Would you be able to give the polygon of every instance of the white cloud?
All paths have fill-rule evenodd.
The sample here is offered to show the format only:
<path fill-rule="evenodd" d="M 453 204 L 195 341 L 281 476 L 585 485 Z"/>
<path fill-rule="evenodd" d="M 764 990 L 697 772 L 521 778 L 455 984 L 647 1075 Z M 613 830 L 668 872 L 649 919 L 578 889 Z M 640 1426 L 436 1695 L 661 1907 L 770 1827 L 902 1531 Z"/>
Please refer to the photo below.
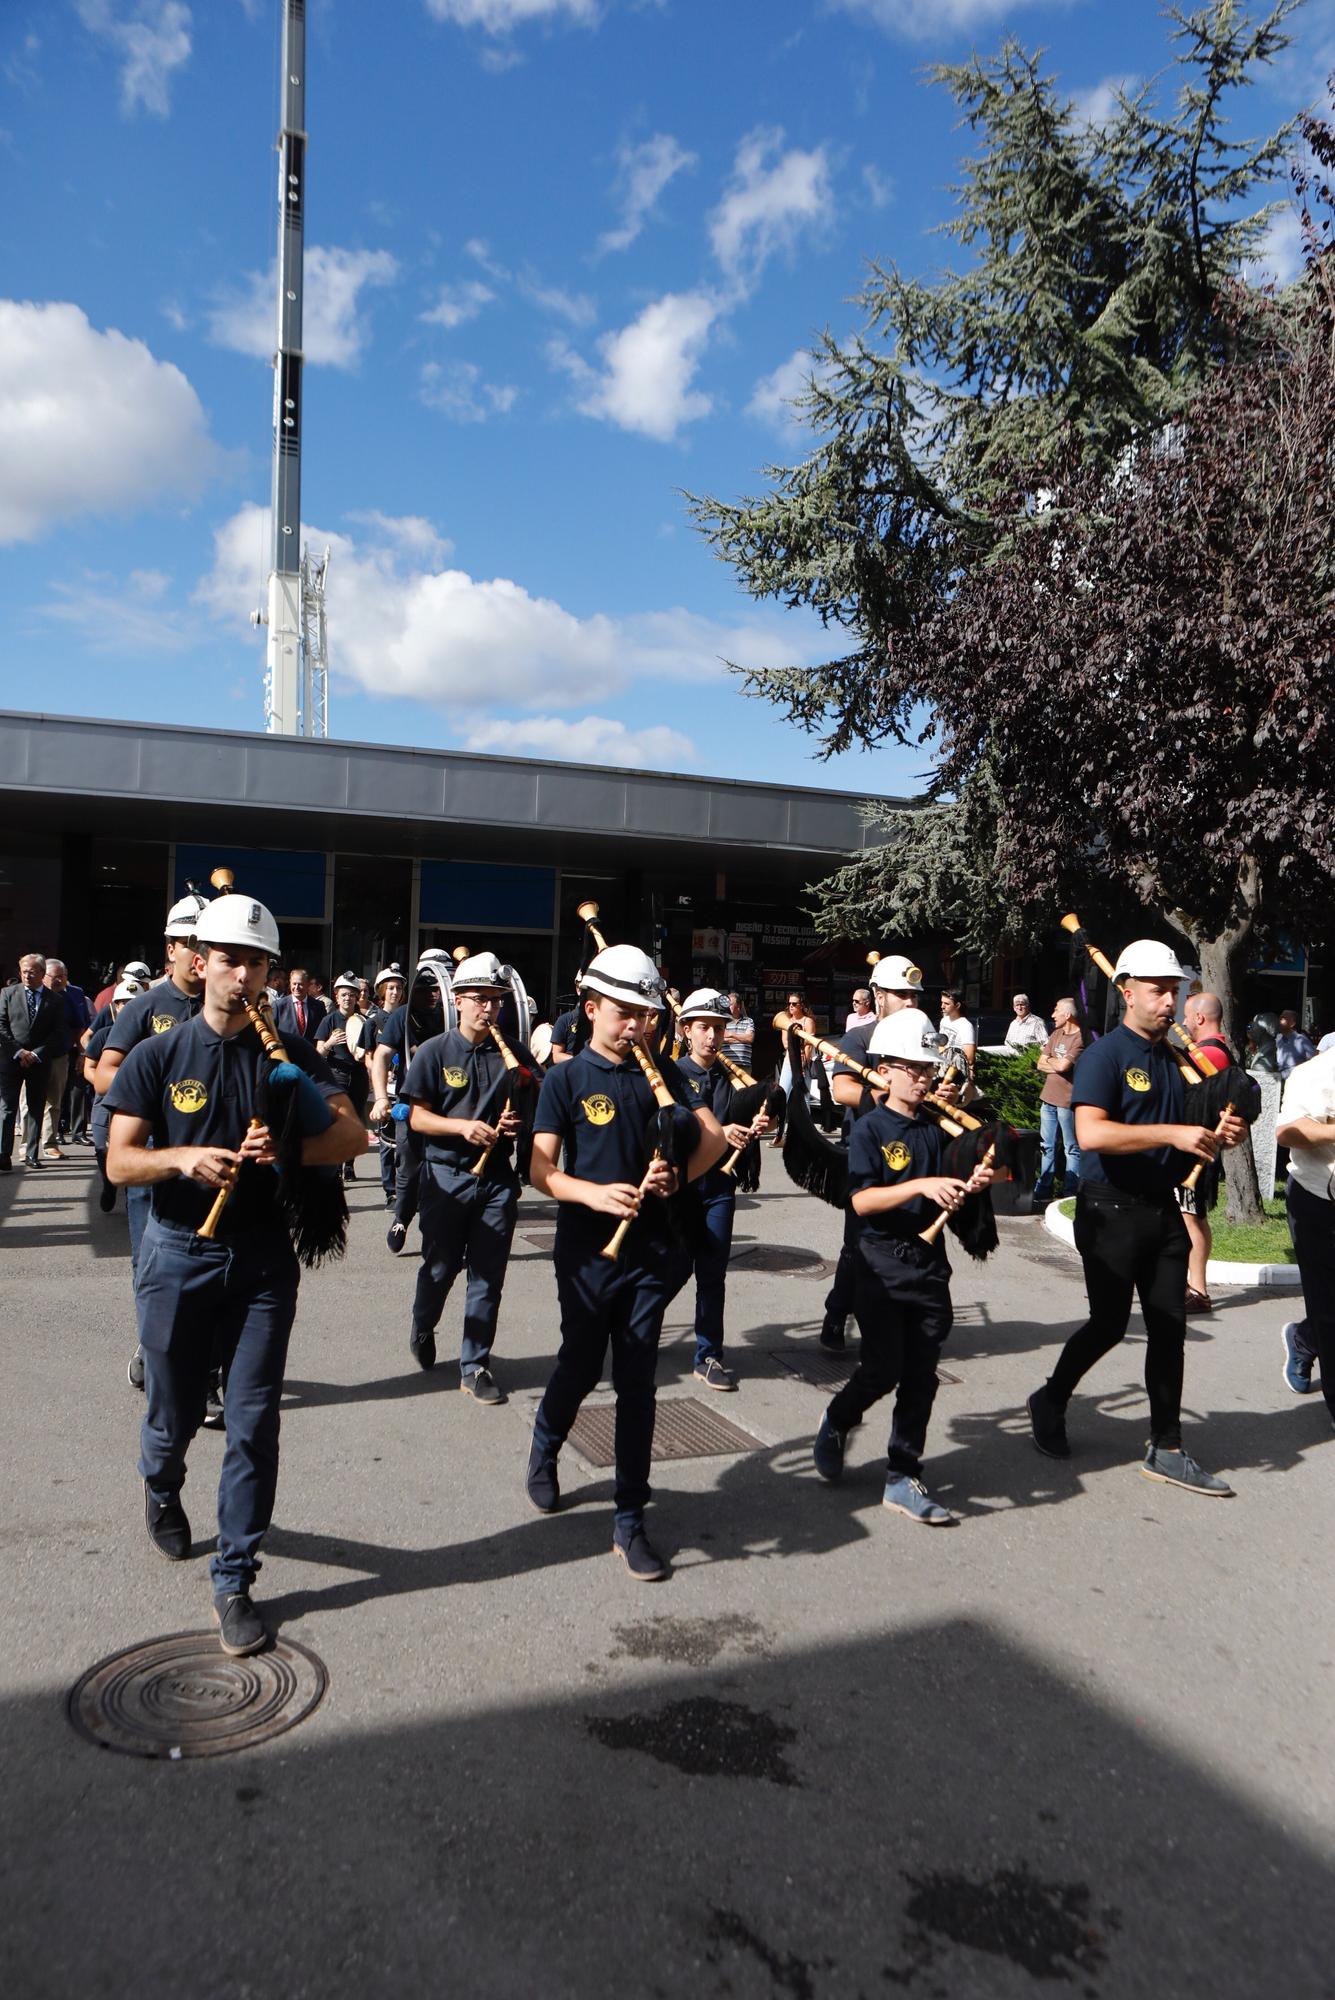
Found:
<path fill-rule="evenodd" d="M 189 648 L 195 636 L 192 621 L 165 601 L 171 579 L 161 571 L 134 570 L 123 585 L 105 572 L 87 572 L 75 582 L 53 582 L 54 598 L 36 609 L 39 619 L 55 622 L 78 634 L 89 652 L 95 655 L 179 654 Z"/>
<path fill-rule="evenodd" d="M 738 147 L 732 177 L 710 220 L 710 242 L 716 258 L 732 282 L 749 289 L 773 254 L 792 248 L 804 230 L 821 228 L 832 219 L 834 207 L 828 157 L 823 146 L 809 152 L 794 148 L 780 153 L 783 137 L 781 130 L 761 128 L 748 135 Z"/>
<path fill-rule="evenodd" d="M 172 74 L 188 60 L 191 53 L 191 11 L 181 0 L 140 0 L 127 15 L 118 14 L 109 0 L 76 0 L 79 15 L 88 31 L 109 45 L 121 59 L 121 107 L 128 116 L 139 106 L 160 117 L 169 115 Z"/>
<path fill-rule="evenodd" d="M 675 138 L 668 134 L 660 133 L 634 146 L 623 145 L 619 150 L 618 195 L 622 220 L 618 227 L 600 236 L 597 247 L 600 253 L 624 251 L 634 242 L 653 213 L 664 190 L 678 173 L 693 168 L 697 163 L 697 156 L 681 147 Z"/>
<path fill-rule="evenodd" d="M 494 301 L 496 295 L 490 287 L 477 280 L 467 280 L 458 285 L 441 286 L 436 305 L 420 316 L 425 323 L 439 325 L 447 330 L 451 330 L 474 319 L 486 305 Z"/>
<path fill-rule="evenodd" d="M 669 442 L 683 425 L 706 416 L 713 405 L 710 397 L 692 387 L 706 340 L 720 312 L 719 302 L 699 292 L 667 295 L 649 304 L 629 326 L 603 336 L 598 344 L 603 366 L 599 372 L 558 342 L 549 351 L 552 359 L 572 375 L 580 389 L 577 406 L 584 414 L 605 419 L 624 429 Z"/>
<path fill-rule="evenodd" d="M 889 206 L 894 199 L 895 182 L 873 163 L 866 163 L 862 169 L 862 180 L 872 208 L 879 210 Z"/>
<path fill-rule="evenodd" d="M 369 321 L 361 296 L 364 290 L 390 285 L 398 275 L 398 261 L 387 251 L 355 250 L 314 245 L 305 250 L 303 350 L 306 361 L 349 369 L 356 367 L 369 339 Z M 276 265 L 267 273 L 250 272 L 241 291 L 218 301 L 209 312 L 210 339 L 216 344 L 266 360 L 272 359 L 275 343 Z"/>
<path fill-rule="evenodd" d="M 1139 87 L 1139 78 L 1129 75 L 1115 75 L 1103 79 L 1099 83 L 1084 90 L 1075 92 L 1072 100 L 1077 122 L 1098 131 L 1105 130 L 1119 114 L 1119 95 L 1133 96 Z"/>
<path fill-rule="evenodd" d="M 464 746 L 470 750 L 515 755 L 527 752 L 545 758 L 594 763 L 608 767 L 672 769 L 698 762 L 698 753 L 692 740 L 681 732 L 661 724 L 632 729 L 620 721 L 594 714 L 571 720 L 547 717 L 483 719 L 468 730 Z"/>
<path fill-rule="evenodd" d="M 793 407 L 794 401 L 809 389 L 814 366 L 813 358 L 806 349 L 800 348 L 767 375 L 757 381 L 746 407 L 747 414 L 767 423 L 781 426 L 802 424 L 804 420 L 801 412 Z"/>
<path fill-rule="evenodd" d="M 363 516 L 364 536 L 308 528 L 310 546 L 330 545 L 329 622 L 333 672 L 382 699 L 411 698 L 482 717 L 505 705 L 550 712 L 584 705 L 593 686 L 620 693 L 639 681 L 698 683 L 723 679 L 722 658 L 757 667 L 788 665 L 801 650 L 778 616 L 731 626 L 678 608 L 626 616 L 576 615 L 552 599 L 534 596 L 510 578 L 475 579 L 461 569 L 444 567 L 446 548 L 426 522 Z M 245 506 L 215 532 L 215 562 L 195 593 L 198 601 L 252 645 L 249 614 L 263 593 L 268 510 Z"/>
<path fill-rule="evenodd" d="M 114 330 L 99 333 L 76 304 L 0 301 L 0 543 L 34 540 L 57 522 L 84 512 L 122 511 L 170 498 L 193 498 L 221 466 L 223 455 L 210 435 L 207 417 L 193 387 L 179 368 L 155 358 L 146 345 Z"/>
<path fill-rule="evenodd" d="M 494 415 L 509 413 L 520 393 L 517 385 L 489 383 L 483 380 L 480 368 L 471 362 L 459 361 L 449 365 L 429 361 L 422 367 L 419 392 L 422 402 L 456 422 L 479 423 Z"/>
<path fill-rule="evenodd" d="M 480 27 L 490 34 L 506 34 L 515 28 L 531 21 L 563 15 L 580 24 L 593 25 L 599 17 L 600 10 L 596 0 L 426 0 L 427 11 L 434 19 L 465 27 Z"/>
<path fill-rule="evenodd" d="M 530 274 L 521 274 L 517 281 L 520 291 L 540 310 L 580 327 L 591 325 L 597 316 L 597 309 L 592 299 L 582 294 L 572 293 L 560 287 L 546 286 Z"/>
<path fill-rule="evenodd" d="M 1040 0 L 830 0 L 830 4 L 848 13 L 864 16 L 874 24 L 891 33 L 914 40 L 940 39 L 948 35 L 984 27 L 1027 6 L 1040 4 Z"/>
<path fill-rule="evenodd" d="M 1270 218 L 1254 259 L 1248 260 L 1245 270 L 1249 281 L 1258 284 L 1273 282 L 1283 289 L 1301 273 L 1305 261 L 1301 218 L 1297 208 L 1284 201 Z"/>

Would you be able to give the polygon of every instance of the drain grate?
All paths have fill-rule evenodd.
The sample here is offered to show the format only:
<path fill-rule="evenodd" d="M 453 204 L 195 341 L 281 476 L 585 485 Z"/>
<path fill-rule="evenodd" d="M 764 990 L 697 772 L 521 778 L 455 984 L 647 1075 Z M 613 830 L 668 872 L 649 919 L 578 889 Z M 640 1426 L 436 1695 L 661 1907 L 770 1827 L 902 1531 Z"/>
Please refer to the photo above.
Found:
<path fill-rule="evenodd" d="M 825 1278 L 833 1275 L 837 1262 L 821 1256 L 818 1252 L 803 1247 L 771 1244 L 752 1244 L 734 1248 L 730 1261 L 732 1265 L 743 1265 L 746 1270 L 778 1274 L 788 1274 L 811 1279 Z"/>
<path fill-rule="evenodd" d="M 97 1746 L 132 1755 L 172 1760 L 217 1755 L 245 1748 L 286 1731 L 305 1719 L 321 1701 L 328 1683 L 327 1669 L 316 1655 L 292 1641 L 277 1641 L 264 1653 L 235 1659 L 220 1652 L 216 1632 L 193 1631 L 150 1641 L 102 1660 L 83 1675 L 67 1697 L 67 1714 L 77 1731 Z"/>
<path fill-rule="evenodd" d="M 680 1460 L 743 1453 L 765 1448 L 762 1441 L 693 1397 L 660 1397 L 657 1402 L 652 1458 L 656 1461 Z M 570 1431 L 570 1442 L 590 1466 L 604 1468 L 614 1465 L 615 1404 L 584 1405 Z"/>

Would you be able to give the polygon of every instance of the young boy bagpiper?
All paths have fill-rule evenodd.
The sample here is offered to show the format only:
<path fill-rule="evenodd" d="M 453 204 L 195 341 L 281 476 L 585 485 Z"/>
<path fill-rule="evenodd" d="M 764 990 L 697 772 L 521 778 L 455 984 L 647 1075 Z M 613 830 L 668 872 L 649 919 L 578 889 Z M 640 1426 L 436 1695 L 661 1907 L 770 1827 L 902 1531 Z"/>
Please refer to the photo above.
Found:
<path fill-rule="evenodd" d="M 924 1525 L 949 1526 L 957 1518 L 930 1497 L 919 1477 L 928 1424 L 936 1394 L 938 1359 L 953 1322 L 949 1262 L 939 1235 L 927 1242 L 922 1235 L 941 1215 L 958 1213 L 966 1197 L 991 1185 L 991 1168 L 980 1164 L 967 1181 L 943 1172 L 947 1136 L 918 1112 L 932 1086 L 940 1038 L 926 1014 L 909 1007 L 879 1020 L 869 1042 L 870 1059 L 887 1081 L 887 1099 L 853 1126 L 849 1144 L 848 1202 L 856 1230 L 855 1313 L 861 1336 L 860 1358 L 851 1378 L 828 1406 L 812 1450 L 816 1471 L 830 1484 L 842 1477 L 846 1436 L 877 1400 L 895 1390 L 883 1504 Z"/>
<path fill-rule="evenodd" d="M 654 1063 L 644 1044 L 656 1034 L 664 1004 L 663 982 L 648 955 L 624 943 L 597 952 L 582 977 L 581 996 L 592 1034 L 576 1056 L 552 1069 L 544 1080 L 534 1124 L 531 1179 L 535 1189 L 560 1203 L 554 1257 L 561 1316 L 561 1346 L 535 1421 L 527 1478 L 528 1500 L 542 1513 L 559 1505 L 558 1455 L 583 1401 L 599 1382 L 610 1341 L 616 1402 L 614 1551 L 637 1581 L 658 1581 L 666 1565 L 648 1541 L 644 1524 L 655 1416 L 655 1367 L 664 1313 L 690 1270 L 689 1253 L 672 1224 L 667 1201 L 683 1180 L 696 1178 L 722 1157 L 727 1141 L 717 1121 L 693 1096 L 670 1057 Z"/>

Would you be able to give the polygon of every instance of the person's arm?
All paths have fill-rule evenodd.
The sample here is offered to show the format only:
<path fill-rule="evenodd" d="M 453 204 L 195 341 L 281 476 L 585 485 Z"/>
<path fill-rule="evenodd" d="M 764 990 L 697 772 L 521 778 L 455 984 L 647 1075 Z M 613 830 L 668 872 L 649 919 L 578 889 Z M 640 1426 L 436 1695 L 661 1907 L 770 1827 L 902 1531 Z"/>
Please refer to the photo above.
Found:
<path fill-rule="evenodd" d="M 332 1122 L 324 1133 L 303 1139 L 301 1157 L 303 1166 L 315 1167 L 340 1165 L 366 1151 L 368 1143 L 368 1134 L 361 1118 L 346 1093 L 324 1098 L 326 1105 L 332 1116 Z M 259 1140 L 260 1133 L 252 1133 L 243 1144 L 241 1150 L 246 1157 L 254 1156 L 248 1151 L 252 1140 Z"/>
<path fill-rule="evenodd" d="M 698 1107 L 693 1114 L 702 1131 L 702 1135 L 690 1157 L 686 1170 L 686 1181 L 693 1181 L 715 1164 L 729 1148 L 727 1135 L 713 1113 L 703 1107 Z"/>
<path fill-rule="evenodd" d="M 556 1200 L 583 1206 L 619 1219 L 636 1215 L 641 1201 L 638 1188 L 628 1183 L 595 1183 L 567 1173 L 558 1166 L 561 1141 L 559 1133 L 542 1132 L 534 1134 L 529 1175 L 531 1183 L 540 1193 Z"/>
<path fill-rule="evenodd" d="M 426 1136 L 459 1137 L 471 1146 L 485 1148 L 494 1145 L 499 1138 L 515 1136 L 522 1128 L 522 1118 L 511 1107 L 503 1110 L 495 1126 L 477 1116 L 451 1117 L 432 1110 L 423 1099 L 415 1097 L 411 1099 L 410 1128 Z"/>
<path fill-rule="evenodd" d="M 755 1030 L 754 1025 L 745 1028 L 740 1022 L 730 1022 L 724 1033 L 724 1039 L 739 1044 L 754 1044 Z"/>
<path fill-rule="evenodd" d="M 206 1186 L 219 1187 L 228 1182 L 241 1154 L 223 1147 L 193 1147 L 151 1148 L 148 1144 L 152 1129 L 150 1121 L 119 1111 L 112 1115 L 109 1129 L 106 1166 L 107 1177 L 114 1185 L 147 1186 L 178 1177 L 195 1180 Z"/>
<path fill-rule="evenodd" d="M 96 1070 L 92 1078 L 94 1089 L 98 1095 L 105 1095 L 128 1050 L 114 1049 L 109 1046 L 104 1048 L 98 1060 Z"/>
<path fill-rule="evenodd" d="M 1238 1144 L 1248 1128 L 1243 1121 L 1234 1114 L 1221 1119 L 1222 1133 L 1218 1140 L 1214 1131 L 1201 1125 L 1181 1124 L 1125 1124 L 1114 1120 L 1102 1107 L 1083 1103 L 1075 1107 L 1076 1138 L 1081 1151 L 1114 1155 L 1127 1155 L 1168 1147 L 1205 1162 L 1212 1161 L 1220 1148 L 1229 1149 Z"/>
<path fill-rule="evenodd" d="M 1307 1115 L 1302 1115 L 1278 1124 L 1276 1130 L 1276 1143 L 1291 1150 L 1305 1146 L 1328 1145 L 1335 1141 L 1335 1121 L 1323 1121 Z"/>
<path fill-rule="evenodd" d="M 958 1211 L 966 1196 L 990 1186 L 994 1178 L 993 1168 L 978 1166 L 967 1181 L 952 1176 L 927 1176 L 887 1186 L 867 1187 L 853 1194 L 850 1199 L 854 1212 L 861 1217 L 889 1211 L 904 1205 L 919 1197 L 927 1198 L 950 1213 Z"/>

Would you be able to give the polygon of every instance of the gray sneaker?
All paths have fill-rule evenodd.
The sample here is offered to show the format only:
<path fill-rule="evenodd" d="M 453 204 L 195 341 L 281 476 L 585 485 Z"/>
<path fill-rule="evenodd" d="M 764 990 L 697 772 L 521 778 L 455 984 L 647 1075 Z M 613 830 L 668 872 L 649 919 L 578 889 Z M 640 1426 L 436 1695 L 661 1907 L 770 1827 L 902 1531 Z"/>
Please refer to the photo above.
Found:
<path fill-rule="evenodd" d="M 1210 1497 L 1233 1497 L 1233 1489 L 1223 1480 L 1205 1471 L 1185 1450 L 1157 1447 L 1151 1444 L 1140 1470 L 1146 1478 Z"/>
<path fill-rule="evenodd" d="M 460 1385 L 462 1391 L 480 1404 L 488 1406 L 501 1406 L 508 1399 L 487 1368 L 480 1368 L 470 1374 L 462 1377 Z"/>
<path fill-rule="evenodd" d="M 883 1506 L 902 1513 L 919 1523 L 936 1527 L 957 1524 L 957 1517 L 930 1497 L 920 1480 L 906 1474 L 891 1474 L 887 1479 L 883 1496 Z"/>

